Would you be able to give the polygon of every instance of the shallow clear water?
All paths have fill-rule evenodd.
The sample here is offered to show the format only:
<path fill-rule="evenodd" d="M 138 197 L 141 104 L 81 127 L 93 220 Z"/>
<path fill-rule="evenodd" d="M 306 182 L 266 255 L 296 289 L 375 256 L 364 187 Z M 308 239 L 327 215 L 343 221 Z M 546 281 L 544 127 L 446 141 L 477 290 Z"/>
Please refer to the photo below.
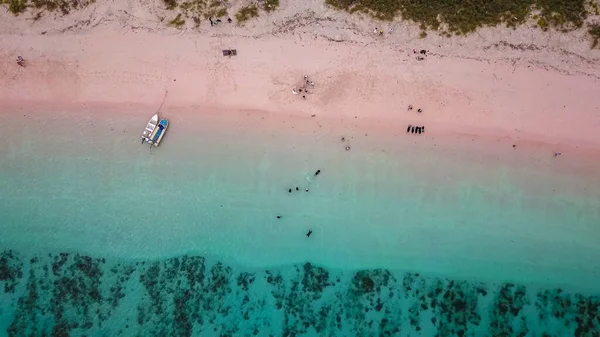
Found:
<path fill-rule="evenodd" d="M 0 163 L 1 202 L 0 281 L 5 293 L 0 296 L 0 330 L 12 336 L 49 333 L 61 335 L 286 336 L 422 336 L 575 335 L 594 336 L 600 326 L 598 273 L 600 269 L 600 213 L 597 177 L 467 160 L 457 155 L 443 156 L 448 149 L 413 149 L 382 138 L 352 137 L 341 143 L 339 135 L 316 131 L 309 135 L 268 129 L 257 132 L 242 132 L 243 118 L 229 128 L 199 121 L 197 129 L 179 128 L 175 117 L 161 147 L 151 150 L 138 144 L 139 120 L 131 116 L 93 118 L 86 113 L 76 118 L 56 116 L 4 122 L 21 131 L 2 138 L 4 146 Z M 352 151 L 343 151 L 347 143 L 352 145 Z M 586 193 L 580 186 L 592 186 Z"/>

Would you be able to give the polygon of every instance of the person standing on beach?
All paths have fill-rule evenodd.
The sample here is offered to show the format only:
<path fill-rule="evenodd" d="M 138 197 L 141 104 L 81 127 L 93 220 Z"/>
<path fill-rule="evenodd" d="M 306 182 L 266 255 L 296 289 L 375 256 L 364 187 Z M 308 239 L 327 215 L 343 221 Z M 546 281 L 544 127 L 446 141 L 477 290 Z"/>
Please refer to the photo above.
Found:
<path fill-rule="evenodd" d="M 18 65 L 23 66 L 24 66 L 24 61 L 25 61 L 22 56 L 18 56 L 17 59 L 17 61 Z"/>

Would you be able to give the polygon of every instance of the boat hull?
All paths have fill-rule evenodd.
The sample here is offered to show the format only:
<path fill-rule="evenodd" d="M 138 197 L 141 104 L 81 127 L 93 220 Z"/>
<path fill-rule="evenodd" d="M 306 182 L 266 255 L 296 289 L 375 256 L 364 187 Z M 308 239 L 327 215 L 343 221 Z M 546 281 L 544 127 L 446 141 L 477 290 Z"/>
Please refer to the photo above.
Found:
<path fill-rule="evenodd" d="M 156 114 L 152 116 L 142 134 L 142 143 L 146 142 L 150 142 L 155 136 L 158 131 L 158 129 L 159 119 L 158 114 Z"/>
<path fill-rule="evenodd" d="M 168 125 L 168 120 L 164 119 L 162 119 L 158 125 L 157 130 L 151 142 L 151 145 L 155 146 L 155 147 L 159 145 L 163 138 L 165 134 L 169 124 Z"/>

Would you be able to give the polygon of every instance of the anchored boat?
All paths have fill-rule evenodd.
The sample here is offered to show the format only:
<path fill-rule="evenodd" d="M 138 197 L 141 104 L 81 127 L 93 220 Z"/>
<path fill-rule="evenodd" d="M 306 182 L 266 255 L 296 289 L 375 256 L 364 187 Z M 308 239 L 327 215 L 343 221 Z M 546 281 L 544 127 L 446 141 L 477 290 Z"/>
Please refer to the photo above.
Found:
<path fill-rule="evenodd" d="M 159 122 L 159 119 L 158 114 L 154 114 L 148 123 L 142 135 L 142 144 L 145 142 L 151 142 L 158 130 L 157 126 Z"/>
<path fill-rule="evenodd" d="M 150 143 L 155 146 L 155 147 L 159 145 L 166 132 L 166 130 L 168 126 L 168 120 L 166 119 L 162 119 L 159 123 L 157 129 L 158 130 L 155 134 L 151 142 Z"/>

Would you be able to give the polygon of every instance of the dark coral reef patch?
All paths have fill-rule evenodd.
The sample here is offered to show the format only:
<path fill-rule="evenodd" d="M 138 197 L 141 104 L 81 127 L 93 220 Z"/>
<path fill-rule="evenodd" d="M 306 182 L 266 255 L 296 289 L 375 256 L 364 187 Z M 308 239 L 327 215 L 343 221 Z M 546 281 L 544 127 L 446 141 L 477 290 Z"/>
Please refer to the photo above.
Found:
<path fill-rule="evenodd" d="M 600 329 L 600 297 L 571 293 L 558 289 L 533 290 L 522 285 L 507 283 L 497 285 L 446 279 L 379 269 L 350 272 L 329 269 L 309 263 L 283 268 L 256 271 L 238 270 L 219 261 L 209 261 L 199 256 L 184 256 L 158 261 L 113 261 L 77 254 L 64 253 L 26 257 L 9 249 L 0 254 L 0 286 L 4 289 L 0 299 L 0 322 L 10 322 L 8 326 L 0 327 L 9 336 L 87 336 L 91 335 L 124 336 L 298 336 L 302 335 L 343 336 L 597 336 Z"/>

